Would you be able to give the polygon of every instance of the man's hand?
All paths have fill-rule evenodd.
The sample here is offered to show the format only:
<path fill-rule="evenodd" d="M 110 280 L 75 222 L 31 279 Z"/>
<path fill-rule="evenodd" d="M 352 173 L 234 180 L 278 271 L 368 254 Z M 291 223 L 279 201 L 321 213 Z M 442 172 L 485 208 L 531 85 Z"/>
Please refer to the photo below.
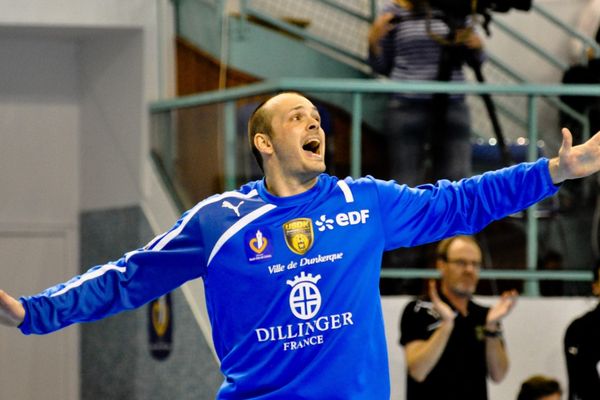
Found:
<path fill-rule="evenodd" d="M 572 142 L 572 133 L 566 128 L 562 128 L 563 139 L 561 147 L 559 151 L 558 157 L 551 159 L 549 165 L 549 170 L 554 184 L 558 184 L 568 179 L 573 179 L 585 177 L 597 172 L 600 170 L 600 131 L 584 143 L 573 147 Z"/>
<path fill-rule="evenodd" d="M 454 321 L 456 314 L 454 310 L 440 298 L 436 287 L 436 283 L 433 279 L 429 281 L 429 296 L 431 300 L 435 310 L 439 313 L 443 321 L 452 325 L 453 326 Z"/>
<path fill-rule="evenodd" d="M 486 320 L 486 329 L 493 331 L 497 329 L 499 322 L 507 316 L 514 307 L 516 303 L 518 297 L 518 293 L 515 289 L 510 291 L 506 291 L 502 294 L 500 299 L 488 312 Z"/>
<path fill-rule="evenodd" d="M 8 326 L 16 327 L 20 325 L 23 321 L 25 316 L 25 310 L 21 303 L 17 300 L 6 293 L 0 289 L 0 324 Z"/>
<path fill-rule="evenodd" d="M 508 371 L 509 365 L 509 361 L 504 342 L 502 339 L 501 332 L 497 331 L 501 328 L 499 324 L 502 319 L 506 317 L 515 306 L 518 294 L 516 290 L 511 290 L 503 293 L 498 303 L 489 310 L 487 316 L 485 329 L 491 332 L 497 332 L 499 336 L 493 336 L 485 340 L 486 348 L 486 364 L 488 369 L 488 373 L 492 381 L 498 383 L 504 379 Z"/>

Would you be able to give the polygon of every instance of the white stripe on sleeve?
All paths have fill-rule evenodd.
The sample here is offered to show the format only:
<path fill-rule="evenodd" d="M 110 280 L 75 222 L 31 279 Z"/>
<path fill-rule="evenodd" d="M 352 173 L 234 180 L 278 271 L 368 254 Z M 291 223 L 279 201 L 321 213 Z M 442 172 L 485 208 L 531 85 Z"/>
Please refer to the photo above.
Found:
<path fill-rule="evenodd" d="M 91 272 L 85 274 L 81 276 L 78 280 L 71 283 L 67 285 L 62 289 L 52 294 L 50 297 L 55 297 L 63 294 L 70 290 L 80 286 L 85 282 L 103 275 L 107 272 L 113 270 L 123 273 L 126 271 L 126 268 L 110 264 L 107 264 Z"/>
<path fill-rule="evenodd" d="M 213 258 L 218 252 L 223 245 L 236 233 L 250 223 L 261 216 L 275 208 L 277 206 L 272 204 L 267 204 L 257 209 L 246 215 L 239 220 L 223 233 L 223 235 L 219 238 L 215 244 L 207 262 L 207 266 L 209 266 Z"/>

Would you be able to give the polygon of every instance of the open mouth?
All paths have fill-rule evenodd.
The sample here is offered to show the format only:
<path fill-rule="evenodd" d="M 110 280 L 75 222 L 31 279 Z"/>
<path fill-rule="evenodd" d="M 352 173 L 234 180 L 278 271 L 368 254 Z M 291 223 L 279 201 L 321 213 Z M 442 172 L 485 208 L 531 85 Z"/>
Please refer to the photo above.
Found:
<path fill-rule="evenodd" d="M 311 138 L 313 139 L 310 139 L 302 146 L 303 150 L 304 150 L 311 153 L 316 155 L 320 155 L 321 153 L 321 141 L 315 138 Z"/>

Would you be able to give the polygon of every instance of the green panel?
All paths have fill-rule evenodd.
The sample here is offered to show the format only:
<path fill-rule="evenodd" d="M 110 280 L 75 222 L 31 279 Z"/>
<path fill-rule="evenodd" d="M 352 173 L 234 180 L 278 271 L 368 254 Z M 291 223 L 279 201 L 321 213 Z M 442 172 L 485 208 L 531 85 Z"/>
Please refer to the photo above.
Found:
<path fill-rule="evenodd" d="M 243 32 L 238 18 L 230 18 L 230 25 L 229 66 L 245 71 L 251 74 L 265 79 L 310 77 L 329 78 L 366 78 L 365 74 L 348 65 L 333 59 L 314 49 L 309 47 L 305 41 L 276 32 L 274 30 L 249 23 L 243 25 Z"/>
<path fill-rule="evenodd" d="M 177 0 L 177 29 L 179 35 L 220 60 L 221 44 L 221 23 L 223 15 L 221 1 Z"/>

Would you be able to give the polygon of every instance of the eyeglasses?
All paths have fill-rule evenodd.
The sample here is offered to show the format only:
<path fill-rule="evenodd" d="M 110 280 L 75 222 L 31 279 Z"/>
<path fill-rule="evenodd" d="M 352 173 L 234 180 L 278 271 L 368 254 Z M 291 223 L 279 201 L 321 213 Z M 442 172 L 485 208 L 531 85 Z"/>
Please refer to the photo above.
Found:
<path fill-rule="evenodd" d="M 465 268 L 470 265 L 475 269 L 480 270 L 483 264 L 479 261 L 474 261 L 462 259 L 455 259 L 453 260 L 447 259 L 446 262 L 457 266 L 463 268 Z"/>

